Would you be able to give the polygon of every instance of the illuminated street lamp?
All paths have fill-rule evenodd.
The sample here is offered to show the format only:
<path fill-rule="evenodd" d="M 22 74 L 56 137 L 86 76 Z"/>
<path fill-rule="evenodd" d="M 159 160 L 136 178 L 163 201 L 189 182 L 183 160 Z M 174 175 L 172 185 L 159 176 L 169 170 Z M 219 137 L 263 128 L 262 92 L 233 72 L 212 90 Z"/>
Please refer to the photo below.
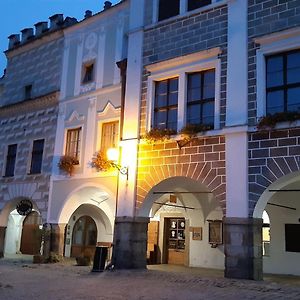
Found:
<path fill-rule="evenodd" d="M 112 167 L 117 169 L 122 175 L 126 175 L 128 181 L 128 167 L 119 165 L 117 162 L 118 162 L 119 154 L 119 152 L 117 148 L 109 148 L 107 151 L 107 158 L 110 163 L 110 164 Z"/>

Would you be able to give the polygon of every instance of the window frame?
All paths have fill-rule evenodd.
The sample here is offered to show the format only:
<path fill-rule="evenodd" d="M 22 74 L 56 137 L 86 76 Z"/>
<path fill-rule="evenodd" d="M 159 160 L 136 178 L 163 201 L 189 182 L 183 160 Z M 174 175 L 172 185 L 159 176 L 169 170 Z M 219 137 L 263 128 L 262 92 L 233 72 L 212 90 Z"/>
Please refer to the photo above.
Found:
<path fill-rule="evenodd" d="M 65 132 L 64 155 L 69 155 L 69 153 L 67 153 L 68 137 L 68 132 L 73 131 L 79 130 L 79 141 L 77 141 L 77 156 L 76 158 L 78 162 L 78 164 L 80 164 L 82 148 L 83 132 L 83 126 L 76 126 L 74 127 L 66 128 Z"/>
<path fill-rule="evenodd" d="M 153 126 L 154 122 L 154 113 L 153 113 L 155 97 L 155 82 L 174 77 L 179 77 L 178 90 L 178 100 L 177 123 L 177 131 L 180 131 L 186 124 L 187 93 L 187 74 L 206 70 L 215 69 L 215 96 L 214 119 L 214 130 L 220 129 L 220 104 L 221 82 L 221 59 L 217 56 L 222 51 L 218 48 L 213 48 L 210 56 L 208 58 L 204 52 L 197 53 L 190 55 L 191 59 L 191 62 L 181 61 L 175 58 L 173 66 L 173 60 L 157 63 L 154 69 L 152 64 L 145 68 L 152 73 L 148 76 L 147 85 L 147 103 L 146 126 L 146 130 L 150 130 Z M 193 59 L 196 54 L 197 58 L 196 61 Z"/>
<path fill-rule="evenodd" d="M 103 137 L 103 126 L 106 124 L 112 124 L 117 123 L 118 125 L 117 129 L 118 133 L 118 138 L 117 142 L 118 142 L 116 146 L 114 147 L 118 149 L 119 148 L 120 134 L 120 120 L 118 119 L 110 119 L 108 120 L 103 120 L 100 125 L 99 136 L 100 141 L 99 146 L 100 151 L 102 151 L 105 156 L 107 154 L 102 150 L 104 149 L 102 145 Z"/>
<path fill-rule="evenodd" d="M 84 62 L 82 65 L 81 83 L 81 85 L 82 85 L 91 84 L 89 83 L 95 82 L 95 71 L 96 73 L 95 66 L 95 60 L 91 60 L 91 61 Z M 87 80 L 85 80 L 86 72 L 89 67 L 91 67 L 92 65 L 92 68 L 91 79 Z"/>
<path fill-rule="evenodd" d="M 42 167 L 44 155 L 45 144 L 45 140 L 46 139 L 43 138 L 39 139 L 33 140 L 31 150 L 31 159 L 29 169 L 29 175 L 41 174 L 42 172 Z M 39 171 L 33 172 L 33 166 L 34 156 L 40 155 L 41 153 L 41 157 Z M 42 151 L 36 151 L 34 150 L 34 146 L 35 142 L 40 142 L 38 141 L 43 141 L 43 144 Z"/>
<path fill-rule="evenodd" d="M 256 116 L 258 120 L 266 115 L 266 57 L 269 56 L 300 49 L 300 29 L 296 28 L 292 28 L 282 32 L 270 34 L 253 40 L 253 41 L 261 47 L 256 51 L 256 72 L 257 76 L 256 87 L 256 95 L 257 111 Z M 294 126 L 290 124 L 289 127 Z"/>
<path fill-rule="evenodd" d="M 17 158 L 18 148 L 18 144 L 14 143 L 16 144 L 11 144 L 7 145 L 6 150 L 5 161 L 3 173 L 3 177 L 10 178 L 15 176 L 15 170 Z M 12 146 L 16 146 L 15 154 L 14 157 L 14 161 L 13 170 L 12 174 L 8 174 L 7 172 L 9 153 L 9 147 L 11 147 Z"/>

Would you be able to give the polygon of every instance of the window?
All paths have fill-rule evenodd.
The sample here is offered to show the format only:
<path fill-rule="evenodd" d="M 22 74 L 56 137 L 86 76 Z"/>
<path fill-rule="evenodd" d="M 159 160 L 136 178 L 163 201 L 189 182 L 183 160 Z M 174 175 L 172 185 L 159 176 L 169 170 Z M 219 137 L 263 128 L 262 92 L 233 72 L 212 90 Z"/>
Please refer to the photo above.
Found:
<path fill-rule="evenodd" d="M 16 159 L 17 148 L 17 144 L 12 144 L 14 145 L 9 145 L 8 148 L 6 162 L 5 177 L 10 177 L 14 176 L 15 165 Z"/>
<path fill-rule="evenodd" d="M 177 15 L 179 14 L 180 10 L 180 0 L 160 0 L 159 3 L 159 11 L 158 20 L 161 21 Z"/>
<path fill-rule="evenodd" d="M 300 50 L 269 56 L 266 59 L 266 114 L 274 114 L 280 112 L 287 112 L 296 111 L 300 112 Z"/>
<path fill-rule="evenodd" d="M 24 91 L 25 95 L 24 93 L 24 99 L 27 100 L 32 98 L 32 85 L 28 85 L 23 89 L 25 89 Z"/>
<path fill-rule="evenodd" d="M 190 11 L 204 6 L 208 5 L 212 3 L 212 0 L 188 0 L 188 11 Z"/>
<path fill-rule="evenodd" d="M 42 162 L 44 146 L 44 139 L 39 139 L 41 140 L 36 140 L 33 142 L 32 155 L 30 171 L 30 174 L 36 174 L 41 173 Z"/>
<path fill-rule="evenodd" d="M 119 140 L 119 123 L 118 121 L 114 121 L 114 122 L 103 123 L 102 128 L 101 146 L 101 150 L 105 155 L 109 148 L 115 148 L 118 146 Z"/>
<path fill-rule="evenodd" d="M 83 84 L 88 83 L 93 81 L 94 77 L 94 63 L 92 62 L 93 63 L 88 63 L 83 66 L 83 73 L 82 82 Z"/>
<path fill-rule="evenodd" d="M 80 145 L 81 131 L 81 127 L 79 128 L 74 129 L 70 129 L 67 131 L 66 148 L 65 155 L 70 156 L 78 160 L 79 160 Z"/>
<path fill-rule="evenodd" d="M 300 224 L 285 224 L 285 237 L 286 251 L 289 252 L 300 252 L 300 245 L 299 241 L 300 231 Z"/>
<path fill-rule="evenodd" d="M 197 124 L 214 125 L 214 111 L 215 89 L 215 69 L 206 71 L 188 74 L 188 79 L 187 102 L 187 113 L 186 120 L 187 124 Z"/>
<path fill-rule="evenodd" d="M 177 130 L 177 119 L 178 97 L 178 78 L 173 78 L 166 80 L 156 82 L 155 91 L 155 96 L 154 119 L 154 128 L 167 129 Z"/>

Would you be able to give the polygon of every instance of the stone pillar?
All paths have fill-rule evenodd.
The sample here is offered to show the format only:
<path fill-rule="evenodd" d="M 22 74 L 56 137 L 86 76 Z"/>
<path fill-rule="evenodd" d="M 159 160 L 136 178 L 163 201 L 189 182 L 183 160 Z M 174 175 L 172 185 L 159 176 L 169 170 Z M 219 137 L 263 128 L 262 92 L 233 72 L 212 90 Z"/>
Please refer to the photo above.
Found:
<path fill-rule="evenodd" d="M 50 247 L 50 251 L 62 256 L 64 255 L 64 246 L 65 234 L 65 230 L 66 224 L 51 224 L 51 232 L 50 241 L 51 245 Z"/>
<path fill-rule="evenodd" d="M 263 222 L 262 219 L 244 218 L 235 218 L 231 217 L 229 218 L 224 218 L 224 230 L 225 252 L 225 277 L 232 278 L 244 279 L 263 280 L 262 252 L 262 226 Z"/>
<path fill-rule="evenodd" d="M 1 259 L 4 255 L 4 249 L 5 239 L 6 227 L 0 227 L 0 257 Z"/>
<path fill-rule="evenodd" d="M 45 259 L 48 259 L 50 255 L 51 247 L 51 224 L 47 223 L 43 224 L 43 237 L 42 235 L 43 243 L 43 251 L 42 255 L 43 255 Z"/>
<path fill-rule="evenodd" d="M 147 234 L 148 228 L 149 218 L 143 217 L 117 217 L 115 221 L 114 243 L 113 254 L 113 258 L 112 258 L 115 269 L 145 269 L 147 264 L 146 258 L 147 244 Z"/>

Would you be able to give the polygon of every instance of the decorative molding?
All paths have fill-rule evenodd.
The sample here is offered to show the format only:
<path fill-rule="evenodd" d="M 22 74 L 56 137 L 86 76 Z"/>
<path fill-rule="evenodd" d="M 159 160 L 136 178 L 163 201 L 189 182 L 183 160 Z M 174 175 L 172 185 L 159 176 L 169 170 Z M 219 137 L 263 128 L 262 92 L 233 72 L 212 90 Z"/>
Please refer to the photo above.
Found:
<path fill-rule="evenodd" d="M 74 120 L 77 121 L 81 122 L 84 121 L 85 117 L 82 115 L 78 114 L 78 113 L 75 109 L 70 115 L 68 119 L 66 119 L 66 122 L 69 123 L 73 122 Z"/>
<path fill-rule="evenodd" d="M 37 188 L 37 183 L 29 183 L 25 184 L 21 183 L 11 184 L 8 187 L 8 192 L 10 200 L 11 200 L 22 197 L 31 199 Z"/>
<path fill-rule="evenodd" d="M 96 82 L 90 82 L 92 83 L 81 85 L 80 88 L 80 94 L 86 93 L 96 89 Z"/>
<path fill-rule="evenodd" d="M 117 115 L 119 115 L 120 111 L 121 111 L 121 107 L 115 107 L 110 101 L 109 99 L 106 105 L 102 111 L 98 111 L 97 114 L 98 117 L 103 117 L 110 113 Z"/>

